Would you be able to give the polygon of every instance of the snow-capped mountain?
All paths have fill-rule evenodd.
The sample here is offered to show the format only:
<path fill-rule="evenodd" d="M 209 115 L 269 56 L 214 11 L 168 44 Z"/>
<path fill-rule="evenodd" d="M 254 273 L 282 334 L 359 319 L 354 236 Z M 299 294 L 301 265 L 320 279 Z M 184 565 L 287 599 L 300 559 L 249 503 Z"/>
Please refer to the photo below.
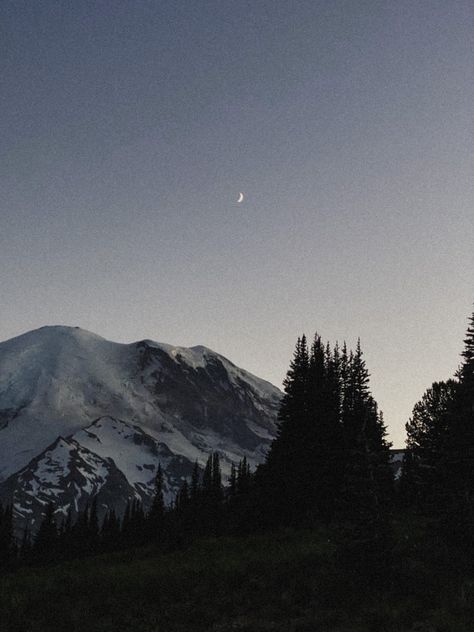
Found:
<path fill-rule="evenodd" d="M 104 459 L 84 448 L 73 440 L 60 437 L 25 467 L 0 485 L 1 495 L 5 500 L 13 500 L 19 528 L 28 523 L 35 528 L 48 502 L 52 502 L 65 517 L 70 510 L 75 511 L 82 510 L 92 498 L 96 497 L 101 506 L 113 506 L 122 511 L 128 499 L 135 497 L 134 491 L 123 474 L 115 465 L 112 459 Z"/>
<path fill-rule="evenodd" d="M 50 499 L 64 509 L 81 505 L 96 494 L 104 505 L 111 502 L 120 507 L 128 498 L 139 497 L 146 501 L 152 489 L 158 463 L 165 469 L 167 496 L 172 496 L 197 460 L 202 465 L 212 450 L 222 453 L 224 471 L 245 455 L 253 466 L 261 461 L 275 433 L 275 421 L 281 393 L 276 387 L 237 367 L 224 357 L 204 347 L 181 348 L 146 340 L 130 344 L 113 343 L 82 329 L 56 326 L 41 328 L 0 344 L 0 499 L 14 499 L 17 514 L 35 516 Z"/>

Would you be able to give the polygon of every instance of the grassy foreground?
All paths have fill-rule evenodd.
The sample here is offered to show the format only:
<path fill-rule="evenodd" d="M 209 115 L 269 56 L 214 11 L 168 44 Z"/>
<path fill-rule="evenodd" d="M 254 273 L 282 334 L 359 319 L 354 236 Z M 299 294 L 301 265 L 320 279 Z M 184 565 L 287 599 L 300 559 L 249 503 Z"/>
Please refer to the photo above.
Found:
<path fill-rule="evenodd" d="M 205 632 L 261 632 L 272 630 L 283 632 L 472 632 L 474 625 L 472 582 L 457 579 L 451 572 L 438 573 L 414 558 L 400 564 L 399 576 L 385 587 L 367 586 L 355 572 L 340 570 L 334 545 L 323 532 L 284 531 L 276 534 L 241 538 L 208 539 L 196 543 L 187 550 L 164 554 L 150 548 L 81 560 L 47 568 L 28 568 L 0 577 L 0 629 L 4 632 Z"/>

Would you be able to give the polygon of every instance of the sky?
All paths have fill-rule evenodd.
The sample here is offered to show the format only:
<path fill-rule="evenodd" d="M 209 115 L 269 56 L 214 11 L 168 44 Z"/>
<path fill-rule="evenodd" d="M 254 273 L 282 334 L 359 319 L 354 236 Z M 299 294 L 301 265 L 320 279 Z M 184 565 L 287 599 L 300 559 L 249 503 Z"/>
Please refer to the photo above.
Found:
<path fill-rule="evenodd" d="M 147 338 L 184 346 L 203 344 L 280 387 L 300 333 L 355 345 L 359 335 L 371 377 L 372 392 L 382 408 L 395 447 L 403 447 L 404 426 L 416 401 L 433 381 L 451 377 L 459 364 L 463 338 L 474 301 L 473 125 L 473 10 L 470 0 L 309 0 L 153 0 L 2 0 L 0 7 L 0 341 L 47 324 L 77 325 L 120 343 Z"/>

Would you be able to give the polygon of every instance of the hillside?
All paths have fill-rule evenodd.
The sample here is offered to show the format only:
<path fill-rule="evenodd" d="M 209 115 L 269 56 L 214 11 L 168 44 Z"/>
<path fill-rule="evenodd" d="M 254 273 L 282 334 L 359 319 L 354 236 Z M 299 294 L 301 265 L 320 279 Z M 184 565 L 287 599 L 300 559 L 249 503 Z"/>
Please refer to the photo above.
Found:
<path fill-rule="evenodd" d="M 186 348 L 145 340 L 129 344 L 117 344 L 78 328 L 57 326 L 41 328 L 0 344 L 0 482 L 0 501 L 14 501 L 16 515 L 34 525 L 47 502 L 51 499 L 62 513 L 85 506 L 92 496 L 98 495 L 102 505 L 110 504 L 121 511 L 128 500 L 135 498 L 148 503 L 159 462 L 164 469 L 167 499 L 171 500 L 184 479 L 189 476 L 195 461 L 203 465 L 209 453 L 217 449 L 222 455 L 222 471 L 228 474 L 231 464 L 245 456 L 253 467 L 262 460 L 275 433 L 275 423 L 281 393 L 276 387 L 238 367 L 222 356 L 203 346 Z"/>

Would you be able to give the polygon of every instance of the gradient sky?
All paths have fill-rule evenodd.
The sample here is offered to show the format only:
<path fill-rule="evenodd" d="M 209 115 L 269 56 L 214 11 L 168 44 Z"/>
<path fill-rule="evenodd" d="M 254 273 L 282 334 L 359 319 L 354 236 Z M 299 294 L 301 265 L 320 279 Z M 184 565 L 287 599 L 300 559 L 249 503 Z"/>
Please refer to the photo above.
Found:
<path fill-rule="evenodd" d="M 182 345 L 205 344 L 280 387 L 298 335 L 318 331 L 325 339 L 354 342 L 360 335 L 372 381 L 372 390 L 383 410 L 396 448 L 403 446 L 404 426 L 413 406 L 433 380 L 450 377 L 456 368 L 474 296 L 474 228 L 472 200 L 473 14 L 471 0 L 309 0 L 134 0 L 1 0 L 0 15 L 0 340 L 46 324 L 75 324 L 119 342 L 147 338 Z M 239 190 L 245 193 L 244 204 L 236 204 Z"/>

